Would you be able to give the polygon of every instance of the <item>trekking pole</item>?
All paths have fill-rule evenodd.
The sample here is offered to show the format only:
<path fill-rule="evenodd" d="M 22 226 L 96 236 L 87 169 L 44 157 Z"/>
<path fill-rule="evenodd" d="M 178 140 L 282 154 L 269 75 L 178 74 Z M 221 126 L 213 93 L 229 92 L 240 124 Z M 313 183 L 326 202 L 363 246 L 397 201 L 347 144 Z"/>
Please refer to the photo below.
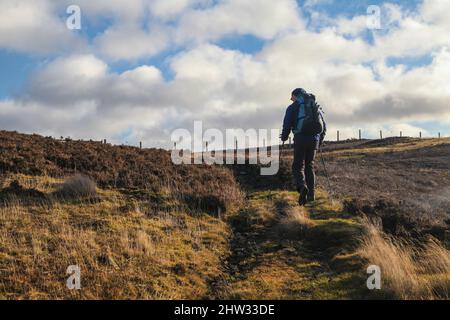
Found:
<path fill-rule="evenodd" d="M 283 159 L 283 154 L 284 152 L 283 151 L 285 142 L 282 142 L 281 149 L 279 150 L 278 159 L 279 164 L 281 167 L 282 157 Z"/>
<path fill-rule="evenodd" d="M 319 149 L 321 160 L 324 168 L 324 172 L 328 183 L 328 188 L 329 188 L 328 192 L 331 199 L 332 203 L 334 202 L 334 197 L 333 197 L 331 184 L 327 169 L 325 160 L 323 155 L 322 146 L 320 146 Z"/>

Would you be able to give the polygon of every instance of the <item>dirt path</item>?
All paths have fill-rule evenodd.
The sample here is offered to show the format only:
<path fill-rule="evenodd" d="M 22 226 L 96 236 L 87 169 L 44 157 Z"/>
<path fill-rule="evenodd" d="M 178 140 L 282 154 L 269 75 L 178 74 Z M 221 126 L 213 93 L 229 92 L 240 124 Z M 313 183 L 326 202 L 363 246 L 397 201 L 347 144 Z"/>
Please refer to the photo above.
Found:
<path fill-rule="evenodd" d="M 234 234 L 230 242 L 231 253 L 224 265 L 225 275 L 218 278 L 212 284 L 212 297 L 219 299 L 339 299 L 371 298 L 371 294 L 365 286 L 365 276 L 363 263 L 354 252 L 357 245 L 357 238 L 362 230 L 358 223 L 340 210 L 339 206 L 333 206 L 322 193 L 314 205 L 304 209 L 298 207 L 295 202 L 295 193 L 276 191 L 250 193 L 246 207 L 228 220 Z"/>

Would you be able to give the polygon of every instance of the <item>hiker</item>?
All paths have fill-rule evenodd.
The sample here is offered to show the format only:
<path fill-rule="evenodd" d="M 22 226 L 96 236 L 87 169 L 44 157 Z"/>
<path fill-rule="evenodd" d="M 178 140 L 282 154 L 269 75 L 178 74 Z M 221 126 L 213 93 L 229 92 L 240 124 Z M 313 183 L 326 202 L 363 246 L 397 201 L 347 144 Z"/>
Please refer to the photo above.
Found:
<path fill-rule="evenodd" d="M 315 201 L 315 183 L 314 162 L 317 150 L 320 148 L 324 140 L 326 132 L 326 124 L 320 111 L 320 107 L 316 102 L 315 96 L 307 93 L 304 89 L 298 88 L 293 91 L 291 97 L 292 104 L 287 109 L 283 125 L 283 130 L 281 136 L 283 143 L 287 141 L 292 130 L 294 137 L 294 159 L 292 168 L 292 172 L 299 196 L 299 203 L 302 207 L 308 202 Z"/>

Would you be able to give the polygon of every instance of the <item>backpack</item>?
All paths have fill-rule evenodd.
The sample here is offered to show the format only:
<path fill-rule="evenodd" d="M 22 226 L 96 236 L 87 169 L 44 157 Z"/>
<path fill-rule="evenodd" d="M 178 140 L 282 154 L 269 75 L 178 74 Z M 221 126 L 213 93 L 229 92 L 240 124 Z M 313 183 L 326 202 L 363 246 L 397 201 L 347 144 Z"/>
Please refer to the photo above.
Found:
<path fill-rule="evenodd" d="M 300 133 L 306 135 L 316 135 L 324 133 L 324 122 L 322 116 L 320 112 L 320 105 L 317 104 L 315 96 L 312 94 L 304 94 L 303 96 L 305 103 L 305 120 L 304 118 L 302 129 Z M 294 117 L 294 121 L 297 121 L 300 105 L 299 103 L 296 103 L 295 108 Z M 295 122 L 294 129 L 297 125 Z"/>

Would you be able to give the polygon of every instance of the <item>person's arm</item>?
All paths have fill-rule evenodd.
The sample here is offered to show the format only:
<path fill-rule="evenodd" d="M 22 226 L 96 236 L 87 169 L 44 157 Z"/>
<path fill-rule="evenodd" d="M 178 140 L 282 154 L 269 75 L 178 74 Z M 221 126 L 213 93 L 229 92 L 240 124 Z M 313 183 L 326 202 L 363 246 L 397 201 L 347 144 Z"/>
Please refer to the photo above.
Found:
<path fill-rule="evenodd" d="M 288 140 L 292 127 L 292 120 L 293 114 L 292 106 L 291 106 L 287 108 L 283 123 L 283 128 L 281 136 L 281 140 L 284 142 Z"/>

